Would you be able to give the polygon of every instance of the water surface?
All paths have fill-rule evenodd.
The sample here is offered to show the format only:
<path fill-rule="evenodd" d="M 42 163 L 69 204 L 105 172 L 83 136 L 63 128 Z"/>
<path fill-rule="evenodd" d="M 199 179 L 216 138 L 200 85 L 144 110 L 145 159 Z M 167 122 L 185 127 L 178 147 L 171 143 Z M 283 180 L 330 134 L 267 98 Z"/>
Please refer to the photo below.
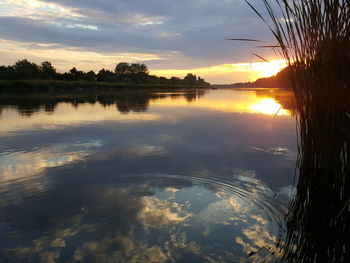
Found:
<path fill-rule="evenodd" d="M 296 153 L 295 120 L 290 111 L 292 103 L 288 92 L 273 90 L 238 91 L 230 90 L 183 90 L 161 91 L 124 90 L 119 92 L 80 92 L 76 94 L 5 94 L 1 96 L 0 144 L 0 262 L 260 262 L 273 262 L 278 253 L 275 243 L 284 230 L 284 215 L 293 187 Z"/>

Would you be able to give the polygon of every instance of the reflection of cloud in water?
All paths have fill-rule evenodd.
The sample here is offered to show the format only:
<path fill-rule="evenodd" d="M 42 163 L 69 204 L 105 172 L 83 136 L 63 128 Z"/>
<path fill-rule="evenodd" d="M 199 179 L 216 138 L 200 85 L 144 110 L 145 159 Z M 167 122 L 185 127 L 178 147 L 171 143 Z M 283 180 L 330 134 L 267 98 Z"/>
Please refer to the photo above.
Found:
<path fill-rule="evenodd" d="M 0 189 L 1 196 L 0 201 L 0 206 L 11 201 L 11 200 L 17 202 L 24 198 L 25 195 L 31 195 L 39 193 L 46 190 L 49 186 L 49 178 L 45 177 L 42 173 L 46 168 L 49 168 L 66 165 L 66 164 L 80 160 L 85 157 L 94 150 L 102 146 L 102 141 L 93 140 L 95 141 L 77 142 L 79 143 L 54 145 L 53 146 L 29 152 L 24 151 L 20 151 L 12 153 L 5 153 L 0 156 L 0 180 L 1 184 Z"/>
<path fill-rule="evenodd" d="M 135 155 L 143 156 L 158 155 L 163 155 L 166 153 L 164 147 L 160 146 L 150 145 L 140 145 L 138 146 L 132 147 L 127 150 L 128 153 Z"/>
<path fill-rule="evenodd" d="M 266 225 L 267 223 L 266 219 L 265 219 L 260 215 L 250 215 L 251 218 L 256 220 L 256 221 L 262 225 Z"/>
<path fill-rule="evenodd" d="M 297 191 L 295 186 L 289 185 L 290 186 L 280 187 L 278 190 L 277 195 L 280 201 L 281 202 L 285 202 L 283 203 L 288 204 L 292 199 L 296 192 Z"/>
<path fill-rule="evenodd" d="M 45 252 L 40 255 L 40 262 L 43 263 L 56 263 L 56 258 L 57 260 L 60 256 L 60 255 L 59 251 L 54 251 L 52 252 Z"/>
<path fill-rule="evenodd" d="M 259 224 L 255 224 L 248 227 L 242 230 L 244 237 L 236 237 L 235 241 L 243 247 L 243 249 L 247 255 L 250 255 L 251 260 L 254 262 L 275 262 L 275 257 L 278 257 L 279 253 L 279 249 L 276 245 L 277 237 L 270 234 L 268 229 L 265 224 L 261 224 L 258 220 L 262 220 L 258 217 L 254 217 Z M 265 221 L 262 222 L 265 223 Z"/>
<path fill-rule="evenodd" d="M 212 203 L 198 214 L 196 218 L 201 224 L 206 225 L 204 235 L 208 236 L 216 225 L 225 224 L 223 225 L 240 226 L 247 226 L 247 228 L 243 228 L 241 231 L 242 236 L 235 237 L 235 241 L 239 244 L 242 245 L 244 250 L 247 255 L 252 252 L 266 247 L 270 248 L 269 251 L 273 248 L 275 251 L 275 242 L 277 241 L 277 237 L 273 235 L 269 235 L 272 229 L 268 222 L 271 220 L 261 214 L 262 211 L 253 203 L 236 196 L 227 196 L 227 193 L 220 191 L 215 194 L 222 198 L 225 197 L 225 198 L 216 202 Z M 278 232 L 278 228 L 275 228 L 272 232 Z M 243 242 L 244 239 L 248 239 L 250 241 Z"/>
<path fill-rule="evenodd" d="M 168 192 L 174 192 L 174 193 L 178 191 L 179 190 L 173 187 L 167 187 L 163 189 Z"/>
<path fill-rule="evenodd" d="M 196 179 L 150 175 L 150 177 L 135 177 L 129 176 L 104 182 L 100 176 L 95 185 L 86 181 L 77 186 L 69 183 L 69 177 L 63 176 L 65 188 L 58 186 L 42 197 L 29 199 L 27 202 L 36 204 L 35 209 L 31 211 L 31 218 L 21 218 L 21 209 L 17 209 L 16 220 L 7 223 L 7 230 L 0 230 L 5 239 L 7 257 L 28 262 L 60 262 L 64 260 L 71 262 L 177 262 L 181 260 L 185 262 L 247 262 L 247 254 L 265 245 L 272 246 L 277 232 L 275 222 L 265 214 L 262 203 L 257 206 L 256 201 L 248 196 L 238 196 L 234 190 L 224 184 L 216 184 L 212 181 Z M 45 227 L 33 232 L 30 223 L 41 210 L 41 203 L 51 206 L 63 206 L 64 212 L 60 214 L 52 213 Z M 0 221 L 9 216 L 11 210 L 1 209 Z M 66 202 L 56 198 L 63 191 L 66 196 Z M 253 193 L 255 198 L 260 191 Z M 18 231 L 15 226 L 23 228 Z M 28 229 L 22 227 L 27 224 Z"/>
<path fill-rule="evenodd" d="M 91 242 L 85 243 L 79 250 L 79 248 L 75 251 L 74 256 L 75 261 L 84 261 L 87 259 L 91 262 L 138 262 L 143 263 L 150 262 L 154 263 L 158 262 L 160 263 L 169 261 L 167 257 L 161 247 L 157 246 L 149 246 L 144 242 L 140 242 L 136 240 L 133 235 L 133 231 L 129 230 L 126 234 L 108 238 L 104 238 L 95 242 Z M 116 249 L 110 249 L 112 248 L 118 248 Z"/>
<path fill-rule="evenodd" d="M 290 149 L 283 147 L 278 147 L 264 148 L 252 146 L 249 146 L 249 150 L 250 149 L 254 151 L 270 154 L 277 155 L 285 156 L 286 159 L 291 161 L 295 161 L 297 158 L 297 152 L 294 151 Z"/>
<path fill-rule="evenodd" d="M 291 150 L 287 148 L 281 147 L 273 147 L 275 148 L 270 148 L 271 152 L 276 155 L 281 155 L 286 156 L 287 161 L 288 160 L 295 161 L 297 158 L 297 152 Z"/>
<path fill-rule="evenodd" d="M 143 207 L 138 213 L 137 217 L 142 226 L 146 228 L 150 228 L 160 227 L 172 223 L 176 223 L 183 222 L 192 216 L 194 214 L 186 212 L 183 208 L 183 205 L 175 202 L 169 202 L 166 200 L 160 200 L 159 198 L 151 197 L 142 197 L 141 200 Z"/>
<path fill-rule="evenodd" d="M 222 200 L 217 201 L 210 204 L 197 215 L 196 218 L 199 222 L 200 221 L 205 224 L 210 223 L 220 224 L 225 221 L 229 218 L 232 217 L 232 213 L 237 214 L 240 219 L 244 220 L 246 215 L 249 211 L 249 207 L 245 206 L 248 204 L 244 202 L 237 197 L 229 197 Z"/>
<path fill-rule="evenodd" d="M 9 180 L 20 179 L 26 177 L 31 177 L 40 173 L 46 168 L 60 166 L 75 161 L 84 157 L 90 152 L 102 146 L 102 141 L 96 141 L 79 142 L 71 144 L 67 143 L 68 144 L 53 145 L 53 146 L 29 152 L 24 151 L 20 151 L 12 153 L 5 153 L 0 156 L 0 180 Z"/>

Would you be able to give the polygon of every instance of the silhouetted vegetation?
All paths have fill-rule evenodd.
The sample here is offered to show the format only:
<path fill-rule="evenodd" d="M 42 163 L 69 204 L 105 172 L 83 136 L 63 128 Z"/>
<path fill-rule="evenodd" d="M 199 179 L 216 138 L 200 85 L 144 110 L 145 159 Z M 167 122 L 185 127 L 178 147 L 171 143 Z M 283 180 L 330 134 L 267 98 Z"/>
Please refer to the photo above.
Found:
<path fill-rule="evenodd" d="M 287 89 L 291 88 L 290 76 L 291 72 L 290 74 L 291 69 L 288 67 L 286 67 L 275 75 L 275 76 L 264 78 L 260 78 L 256 80 L 257 81 L 251 83 L 252 86 L 256 88 L 262 88 L 260 87 L 267 88 L 283 88 Z"/>
<path fill-rule="evenodd" d="M 273 8 L 269 1 L 263 0 L 272 23 L 269 27 L 279 44 L 274 45 L 289 63 L 290 80 L 295 97 L 295 110 L 298 120 L 299 146 L 298 171 L 299 175 L 296 194 L 291 204 L 286 218 L 287 224 L 286 238 L 280 240 L 281 254 L 280 262 L 296 262 L 300 263 L 317 262 L 350 262 L 350 244 L 349 240 L 350 228 L 350 70 L 350 2 L 346 0 L 304 0 L 296 1 L 276 0 L 278 11 Z M 266 22 L 260 13 L 253 7 L 254 11 Z"/>
<path fill-rule="evenodd" d="M 211 85 L 214 87 L 223 88 L 254 88 L 252 89 L 259 88 L 267 88 L 292 89 L 292 85 L 290 81 L 290 77 L 291 71 L 290 67 L 286 67 L 279 72 L 275 75 L 270 77 L 262 78 L 260 78 L 253 82 L 243 82 L 231 84 Z"/>
<path fill-rule="evenodd" d="M 40 66 L 25 59 L 16 62 L 13 66 L 0 66 L 0 80 L 2 80 L 2 86 L 10 86 L 13 81 L 23 80 L 50 81 L 78 82 L 101 83 L 132 84 L 144 84 L 167 85 L 200 86 L 204 87 L 211 85 L 205 81 L 205 80 L 190 73 L 182 79 L 175 77 L 169 79 L 164 77 L 159 77 L 149 74 L 148 68 L 145 64 L 127 63 L 123 62 L 118 64 L 113 72 L 102 68 L 97 74 L 93 71 L 83 72 L 74 67 L 68 72 L 60 73 L 54 68 L 50 62 L 45 61 Z M 25 82 L 17 82 L 17 86 L 24 83 Z"/>

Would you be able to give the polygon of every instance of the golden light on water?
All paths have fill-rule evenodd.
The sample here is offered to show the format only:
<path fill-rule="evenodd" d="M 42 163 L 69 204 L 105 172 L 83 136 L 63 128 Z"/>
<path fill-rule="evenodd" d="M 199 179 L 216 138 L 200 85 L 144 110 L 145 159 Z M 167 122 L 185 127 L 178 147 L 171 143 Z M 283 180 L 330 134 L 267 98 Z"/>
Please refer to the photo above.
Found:
<path fill-rule="evenodd" d="M 268 94 L 271 92 L 266 92 L 265 96 L 258 96 L 254 91 L 238 92 L 234 92 L 231 90 L 220 90 L 220 92 L 214 92 L 206 95 L 196 100 L 189 102 L 185 98 L 181 97 L 175 99 L 173 98 L 165 98 L 153 100 L 151 102 L 151 106 L 171 107 L 184 106 L 214 110 L 225 112 L 240 113 L 246 113 L 282 116 L 289 116 L 291 115 L 290 111 L 286 109 L 272 97 L 272 92 L 270 98 Z"/>
<path fill-rule="evenodd" d="M 270 98 L 263 98 L 260 102 L 250 105 L 251 106 L 247 109 L 250 110 L 252 112 L 265 114 L 284 115 L 289 115 L 289 112 L 286 110 L 282 108 L 281 104 L 277 103 L 274 99 Z"/>

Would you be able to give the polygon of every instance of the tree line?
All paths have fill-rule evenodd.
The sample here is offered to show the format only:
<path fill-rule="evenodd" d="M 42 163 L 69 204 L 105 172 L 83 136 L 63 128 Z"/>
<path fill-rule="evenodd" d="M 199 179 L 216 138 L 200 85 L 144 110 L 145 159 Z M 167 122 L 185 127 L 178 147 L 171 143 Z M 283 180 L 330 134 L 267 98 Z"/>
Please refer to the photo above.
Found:
<path fill-rule="evenodd" d="M 114 71 L 107 70 L 103 68 L 97 74 L 93 71 L 84 72 L 79 70 L 74 67 L 67 72 L 61 73 L 57 72 L 57 71 L 50 62 L 46 61 L 38 65 L 25 59 L 17 61 L 14 65 L 8 66 L 0 66 L 0 80 L 27 80 L 38 79 L 49 80 L 72 81 L 104 82 L 138 83 L 139 84 L 143 83 L 148 84 L 161 84 L 180 85 L 203 86 L 207 86 L 211 85 L 203 79 L 191 73 L 189 73 L 182 79 L 178 77 L 173 77 L 169 78 L 150 75 L 148 68 L 145 64 L 131 63 L 131 64 L 124 62 L 117 64 Z"/>

